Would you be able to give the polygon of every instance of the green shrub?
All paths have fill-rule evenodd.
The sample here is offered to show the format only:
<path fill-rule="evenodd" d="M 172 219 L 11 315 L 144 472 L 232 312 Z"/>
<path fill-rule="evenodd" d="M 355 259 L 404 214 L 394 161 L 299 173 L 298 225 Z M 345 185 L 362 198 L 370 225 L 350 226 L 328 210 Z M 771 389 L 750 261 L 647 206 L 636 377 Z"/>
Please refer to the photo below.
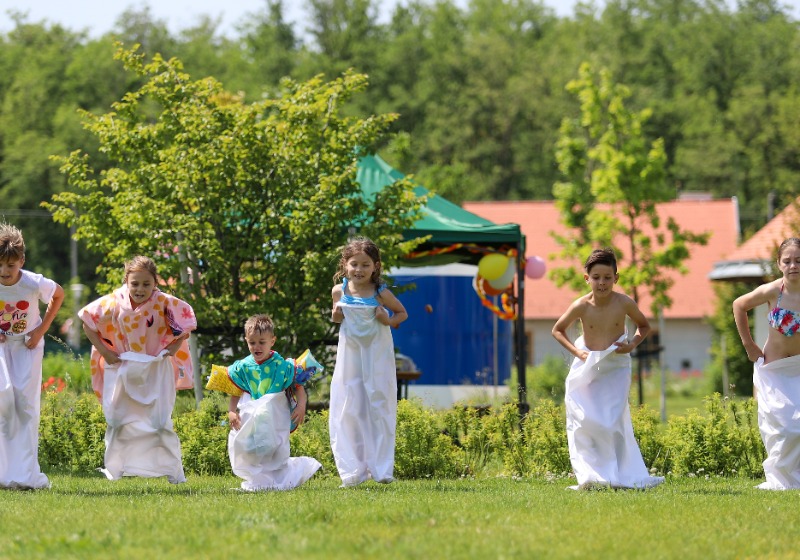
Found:
<path fill-rule="evenodd" d="M 684 417 L 674 417 L 669 420 L 665 437 L 665 446 L 669 453 L 664 468 L 671 470 L 674 474 L 694 474 L 698 473 L 755 477 L 763 476 L 762 462 L 765 455 L 755 419 L 756 409 L 755 401 L 751 399 L 740 404 L 715 394 L 704 399 L 705 415 L 693 409 Z"/>
<path fill-rule="evenodd" d="M 440 413 L 443 425 L 443 433 L 449 437 L 463 474 L 477 474 L 485 469 L 493 450 L 489 435 L 486 430 L 486 426 L 481 417 L 481 410 L 473 407 L 464 407 L 458 406 Z"/>
<path fill-rule="evenodd" d="M 569 364 L 563 357 L 556 355 L 548 355 L 542 363 L 534 367 L 528 367 L 526 375 L 529 395 L 535 399 L 549 398 L 556 402 L 563 402 L 565 395 L 565 384 L 566 378 L 569 372 Z"/>
<path fill-rule="evenodd" d="M 416 402 L 401 399 L 397 408 L 397 431 L 395 455 L 395 475 L 399 478 L 422 478 L 435 477 L 448 478 L 460 475 L 462 470 L 461 463 L 450 438 L 442 432 L 437 416 L 432 410 L 426 409 Z"/>
<path fill-rule="evenodd" d="M 565 407 L 548 399 L 541 399 L 523 420 L 522 425 L 525 461 L 519 464 L 518 475 L 558 476 L 568 474 L 571 470 L 567 440 Z"/>
<path fill-rule="evenodd" d="M 104 438 L 106 427 L 105 419 L 98 399 L 91 393 L 76 394 L 70 391 L 57 392 L 47 391 L 43 394 L 41 410 L 39 446 L 39 460 L 42 467 L 49 467 L 74 474 L 91 472 L 103 466 L 105 449 Z"/>
<path fill-rule="evenodd" d="M 51 377 L 64 379 L 66 386 L 76 392 L 93 392 L 91 384 L 91 374 L 89 361 L 89 357 L 79 354 L 57 351 L 59 352 L 45 352 L 42 364 L 42 377 L 45 382 Z"/>
<path fill-rule="evenodd" d="M 631 406 L 631 416 L 634 434 L 639 446 L 645 464 L 650 470 L 654 470 L 661 474 L 666 472 L 667 451 L 665 447 L 664 427 L 657 412 L 647 406 Z"/>
<path fill-rule="evenodd" d="M 321 411 L 309 411 L 304 422 L 291 436 L 290 443 L 292 456 L 306 456 L 315 458 L 322 464 L 324 474 L 333 474 L 337 473 L 330 443 L 330 439 L 328 423 L 329 415 L 328 410 Z"/>
<path fill-rule="evenodd" d="M 567 441 L 564 406 L 546 398 L 537 402 L 529 413 L 521 419 L 517 404 L 508 404 L 498 408 L 455 407 L 441 412 L 429 409 L 414 401 L 402 400 L 398 403 L 395 472 L 398 478 L 451 478 L 465 475 L 566 476 L 571 470 Z M 666 426 L 660 423 L 656 412 L 646 407 L 632 407 L 631 413 L 634 432 L 646 466 L 663 474 L 762 477 L 765 454 L 756 422 L 755 400 L 733 401 L 716 394 L 704 400 L 705 411 L 692 410 L 685 416 L 673 416 Z M 42 467 L 75 473 L 90 473 L 103 465 L 105 422 L 100 404 L 92 393 L 46 391 L 43 395 L 39 454 Z M 207 475 L 231 473 L 227 451 L 227 397 L 219 394 L 206 396 L 198 410 L 176 411 L 174 418 L 175 429 L 181 441 L 184 467 L 187 473 Z M 291 437 L 292 456 L 312 456 L 322 463 L 326 474 L 335 475 L 336 471 L 329 440 L 328 411 L 310 411 L 303 425 Z"/>
<path fill-rule="evenodd" d="M 181 442 L 182 460 L 186 473 L 203 474 L 223 474 L 232 472 L 227 452 L 227 441 L 229 429 L 227 418 L 228 402 L 227 397 L 217 392 L 201 400 L 199 409 L 185 412 L 174 416 L 174 428 Z"/>

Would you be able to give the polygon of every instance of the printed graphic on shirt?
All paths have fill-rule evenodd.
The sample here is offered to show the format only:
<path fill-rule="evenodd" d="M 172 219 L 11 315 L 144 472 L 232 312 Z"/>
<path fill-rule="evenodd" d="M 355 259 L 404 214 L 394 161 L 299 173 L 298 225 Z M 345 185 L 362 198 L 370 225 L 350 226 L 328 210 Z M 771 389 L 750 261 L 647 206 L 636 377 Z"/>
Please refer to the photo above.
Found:
<path fill-rule="evenodd" d="M 4 334 L 20 334 L 24 333 L 27 326 L 28 312 L 30 302 L 23 300 L 12 303 L 8 303 L 0 300 L 0 331 Z"/>

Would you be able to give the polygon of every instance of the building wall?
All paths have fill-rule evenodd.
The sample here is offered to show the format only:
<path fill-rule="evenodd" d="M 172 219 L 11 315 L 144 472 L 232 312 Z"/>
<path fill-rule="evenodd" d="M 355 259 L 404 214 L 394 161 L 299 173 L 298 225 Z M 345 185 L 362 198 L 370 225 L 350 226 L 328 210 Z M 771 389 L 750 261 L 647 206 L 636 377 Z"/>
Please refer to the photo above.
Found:
<path fill-rule="evenodd" d="M 703 371 L 710 362 L 710 352 L 712 337 L 712 328 L 703 321 L 694 319 L 669 319 L 664 321 L 664 332 L 660 334 L 659 342 L 665 349 L 664 359 L 666 369 L 676 373 L 685 369 Z M 525 322 L 529 346 L 528 358 L 531 365 L 540 365 L 548 355 L 562 356 L 566 361 L 571 361 L 571 355 L 551 336 L 551 330 L 555 321 L 530 320 Z M 579 334 L 578 328 L 573 326 L 569 335 L 574 340 Z M 657 324 L 652 327 L 657 331 Z"/>

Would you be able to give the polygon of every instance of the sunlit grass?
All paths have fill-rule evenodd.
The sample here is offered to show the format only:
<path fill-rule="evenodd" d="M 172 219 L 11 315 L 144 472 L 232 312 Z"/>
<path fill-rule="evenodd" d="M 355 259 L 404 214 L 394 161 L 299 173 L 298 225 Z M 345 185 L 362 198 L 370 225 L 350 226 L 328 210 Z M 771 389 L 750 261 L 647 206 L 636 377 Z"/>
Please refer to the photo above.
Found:
<path fill-rule="evenodd" d="M 692 558 L 797 557 L 797 514 L 800 492 L 763 492 L 753 488 L 756 481 L 741 479 L 670 478 L 666 484 L 648 492 L 620 491 L 573 492 L 565 489 L 572 481 L 508 478 L 402 481 L 387 486 L 370 483 L 351 489 L 339 489 L 336 476 L 320 476 L 291 492 L 248 494 L 233 490 L 239 483 L 234 477 L 189 477 L 188 484 L 173 486 L 162 480 L 126 479 L 113 484 L 99 476 L 85 478 L 53 475 L 50 491 L 0 493 L 0 557 L 5 559 L 68 558 L 431 558 Z"/>

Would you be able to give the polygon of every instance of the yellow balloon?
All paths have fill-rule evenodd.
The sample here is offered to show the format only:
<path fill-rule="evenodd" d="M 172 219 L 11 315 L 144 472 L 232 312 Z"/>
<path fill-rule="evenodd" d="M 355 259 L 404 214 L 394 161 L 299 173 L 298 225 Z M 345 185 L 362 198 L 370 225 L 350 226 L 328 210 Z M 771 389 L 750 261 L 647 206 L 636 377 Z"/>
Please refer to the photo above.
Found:
<path fill-rule="evenodd" d="M 481 258 L 478 265 L 479 275 L 488 281 L 494 280 L 500 278 L 506 271 L 508 267 L 509 259 L 504 255 L 496 253 L 490 253 Z"/>
<path fill-rule="evenodd" d="M 488 281 L 492 288 L 503 291 L 509 287 L 513 281 L 516 274 L 516 267 L 513 259 L 508 259 L 508 264 L 507 268 L 501 276 L 494 280 Z"/>

